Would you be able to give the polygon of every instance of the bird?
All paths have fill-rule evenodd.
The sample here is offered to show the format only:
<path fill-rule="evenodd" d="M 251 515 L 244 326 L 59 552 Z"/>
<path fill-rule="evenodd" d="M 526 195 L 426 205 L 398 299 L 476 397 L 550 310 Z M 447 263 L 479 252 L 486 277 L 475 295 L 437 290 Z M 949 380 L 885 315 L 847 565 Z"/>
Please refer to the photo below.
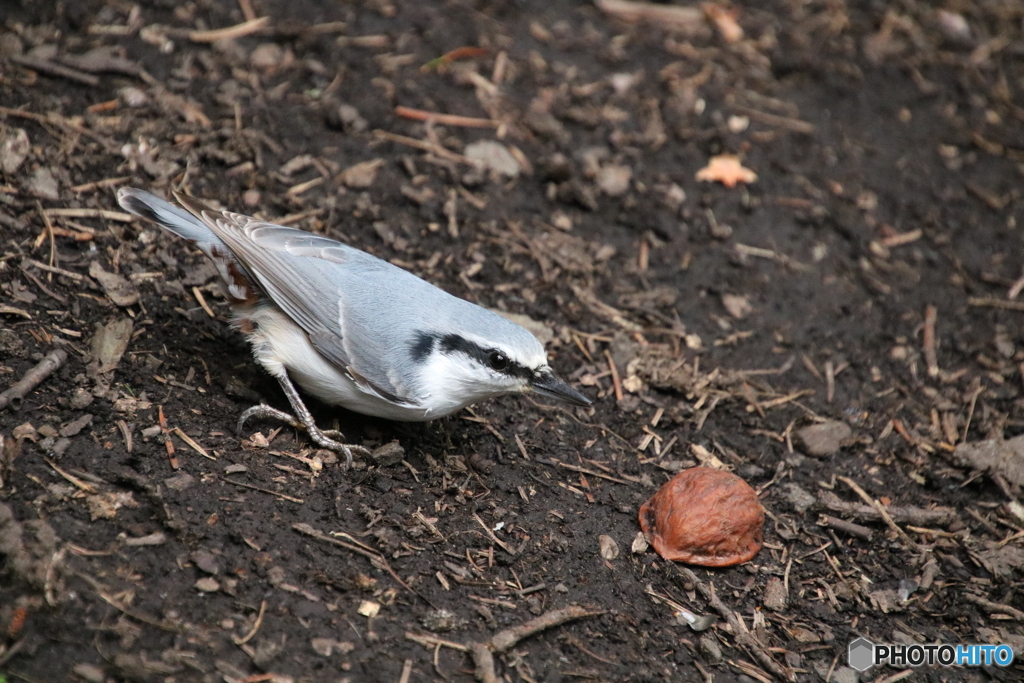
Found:
<path fill-rule="evenodd" d="M 347 468 L 352 466 L 354 451 L 365 455 L 365 448 L 344 442 L 340 432 L 319 429 L 295 385 L 323 402 L 359 413 L 399 421 L 427 421 L 447 416 L 469 405 L 505 394 L 531 392 L 578 406 L 591 406 L 591 400 L 556 376 L 541 342 L 525 328 L 487 309 L 450 294 L 402 268 L 344 243 L 296 228 L 279 225 L 234 212 L 215 210 L 193 197 L 172 192 L 180 207 L 143 190 L 125 187 L 116 193 L 120 207 L 190 242 L 214 262 L 232 311 L 231 324 L 249 340 L 255 360 L 279 383 L 292 408 L 293 415 L 262 403 L 246 409 L 238 418 L 237 431 L 251 418 L 275 419 L 305 430 L 316 445 L 344 454 Z"/>

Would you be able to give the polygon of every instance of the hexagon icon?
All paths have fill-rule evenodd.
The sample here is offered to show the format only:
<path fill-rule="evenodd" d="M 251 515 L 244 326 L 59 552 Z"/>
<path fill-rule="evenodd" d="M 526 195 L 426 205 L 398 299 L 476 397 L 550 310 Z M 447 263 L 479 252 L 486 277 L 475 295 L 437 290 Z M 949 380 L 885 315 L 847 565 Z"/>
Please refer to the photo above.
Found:
<path fill-rule="evenodd" d="M 852 641 L 849 645 L 848 652 L 849 666 L 857 671 L 862 672 L 866 670 L 872 666 L 874 662 L 874 643 L 862 637 Z"/>

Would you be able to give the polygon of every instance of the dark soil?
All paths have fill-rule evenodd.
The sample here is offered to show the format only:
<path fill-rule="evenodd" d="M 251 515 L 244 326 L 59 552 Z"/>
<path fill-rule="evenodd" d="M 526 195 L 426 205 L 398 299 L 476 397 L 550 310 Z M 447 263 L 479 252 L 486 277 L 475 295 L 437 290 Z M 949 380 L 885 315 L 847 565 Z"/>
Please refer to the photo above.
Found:
<path fill-rule="evenodd" d="M 1024 361 L 1018 279 L 1023 271 L 1020 179 L 1024 160 L 1024 6 L 999 0 L 949 4 L 945 15 L 925 3 L 741 2 L 734 7 L 746 37 L 731 43 L 703 18 L 686 29 L 622 22 L 585 3 L 252 0 L 266 26 L 235 41 L 197 42 L 191 32 L 241 24 L 247 2 L 45 2 L 0 0 L 0 162 L 0 372 L 7 387 L 58 347 L 68 360 L 22 401 L 0 415 L 0 680 L 325 681 L 473 680 L 475 660 L 445 643 L 469 645 L 556 609 L 579 606 L 593 614 L 537 632 L 494 658 L 500 680 L 856 681 L 846 655 L 848 642 L 1006 642 L 1022 653 L 1024 541 L 1019 469 L 976 469 L 961 444 L 1024 434 Z M 321 232 L 393 261 L 470 301 L 528 316 L 553 330 L 552 365 L 596 402 L 584 411 L 511 396 L 434 423 L 410 427 L 316 405 L 317 421 L 373 448 L 397 439 L 405 453 L 348 471 L 294 430 L 260 422 L 236 436 L 235 420 L 253 402 L 288 403 L 233 330 L 213 271 L 201 254 L 149 225 L 108 214 L 119 186 L 183 190 L 223 206 Z M 755 487 L 768 513 L 763 551 L 746 565 L 693 572 L 633 547 L 639 506 L 678 469 L 717 460 Z M 712 155 L 736 153 L 759 179 L 731 188 L 694 179 Z M 480 170 L 459 157 L 477 140 L 498 140 L 519 162 L 509 176 Z M 1021 680 L 1020 665 L 1007 669 L 923 668 L 908 680 Z M 501 129 L 428 124 L 395 114 L 395 106 L 501 121 Z M 827 421 L 845 422 L 853 433 L 812 457 L 800 429 Z M 667 600 L 718 621 L 700 633 L 678 620 Z M 890 510 L 899 534 L 881 520 L 847 481 Z M 863 675 L 872 680 L 902 671 L 876 667 Z M 419 149 L 381 131 L 422 141 Z M 709 606 L 709 584 L 725 606 Z"/>

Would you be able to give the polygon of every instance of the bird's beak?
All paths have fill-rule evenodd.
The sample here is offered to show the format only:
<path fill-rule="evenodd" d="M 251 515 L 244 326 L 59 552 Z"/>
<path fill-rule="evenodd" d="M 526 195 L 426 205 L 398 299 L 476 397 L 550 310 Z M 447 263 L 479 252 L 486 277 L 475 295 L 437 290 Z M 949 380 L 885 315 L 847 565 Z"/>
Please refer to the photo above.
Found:
<path fill-rule="evenodd" d="M 552 372 L 548 371 L 539 374 L 530 382 L 530 386 L 536 393 L 563 401 L 578 406 L 590 406 L 592 401 L 559 379 Z"/>

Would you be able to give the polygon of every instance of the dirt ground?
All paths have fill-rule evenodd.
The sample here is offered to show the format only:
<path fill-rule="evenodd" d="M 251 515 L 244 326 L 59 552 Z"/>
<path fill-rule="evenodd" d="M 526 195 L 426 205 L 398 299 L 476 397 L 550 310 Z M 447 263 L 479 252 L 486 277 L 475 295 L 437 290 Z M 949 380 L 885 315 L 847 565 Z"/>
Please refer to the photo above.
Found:
<path fill-rule="evenodd" d="M 7 388 L 44 360 L 61 366 L 0 416 L 0 681 L 716 681 L 858 681 L 847 661 L 848 642 L 1009 643 L 1024 657 L 1024 506 L 1023 386 L 1021 178 L 1024 160 L 1024 5 L 1004 0 L 934 4 L 827 1 L 741 2 L 627 22 L 615 3 L 214 0 L 0 2 L 0 387 Z M 401 447 L 347 471 L 298 432 L 262 421 L 235 435 L 237 415 L 258 400 L 287 409 L 287 400 L 230 328 L 214 270 L 195 249 L 121 213 L 113 197 L 119 186 L 184 190 L 225 207 L 321 232 L 392 261 L 466 299 L 528 317 L 549 341 L 553 366 L 596 403 L 572 410 L 523 396 L 500 399 L 433 423 L 406 426 L 315 405 L 317 420 L 372 448 L 397 440 Z M 678 470 L 698 464 L 726 467 L 751 483 L 766 509 L 765 546 L 751 562 L 722 570 L 680 566 L 636 545 L 638 507 Z M 858 680 L 1021 681 L 1018 663 L 1009 668 L 873 667 Z M 713 156 L 734 153 L 757 179 L 731 187 L 695 178 Z M 470 118 L 426 121 L 422 111 Z"/>

